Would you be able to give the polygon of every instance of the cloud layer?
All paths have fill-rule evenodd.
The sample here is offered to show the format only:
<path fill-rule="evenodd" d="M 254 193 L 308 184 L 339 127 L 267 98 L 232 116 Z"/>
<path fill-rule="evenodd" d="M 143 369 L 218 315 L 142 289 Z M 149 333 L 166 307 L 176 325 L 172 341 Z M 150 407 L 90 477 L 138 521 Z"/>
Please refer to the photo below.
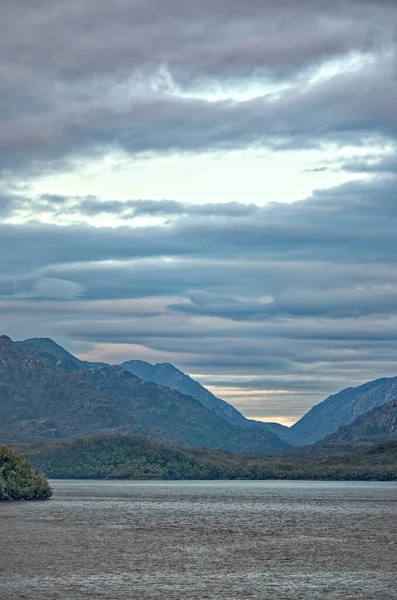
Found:
<path fill-rule="evenodd" d="M 394 139 L 396 131 L 395 35 L 397 8 L 393 2 L 340 1 L 337 11 L 326 1 L 284 2 L 231 1 L 219 0 L 201 3 L 151 0 L 127 2 L 123 0 L 90 2 L 41 0 L 37 2 L 3 2 L 0 30 L 0 51 L 2 58 L 0 100 L 0 163 L 4 171 L 46 171 L 88 156 L 95 157 L 113 151 L 122 151 L 132 155 L 147 153 L 191 152 L 241 148 L 258 145 L 274 148 L 311 147 L 326 143 L 361 143 L 371 135 Z M 250 88 L 254 98 L 241 100 Z"/>
<path fill-rule="evenodd" d="M 208 0 L 181 3 L 175 0 L 54 1 L 0 0 L 0 257 L 0 317 L 3 330 L 15 338 L 42 335 L 55 337 L 71 350 L 90 358 L 118 361 L 133 358 L 170 361 L 193 374 L 252 417 L 295 419 L 328 393 L 380 376 L 396 375 L 397 325 L 397 169 L 396 54 L 397 4 L 391 1 L 347 0 L 331 4 L 327 1 Z M 246 149 L 277 153 L 314 150 L 324 153 L 324 159 L 313 166 L 313 171 L 342 172 L 349 182 L 320 189 L 300 202 L 255 205 L 248 195 L 238 202 L 190 204 L 183 198 L 132 197 L 127 200 L 46 190 L 46 176 L 79 171 L 88 161 L 120 156 L 132 162 L 139 157 L 211 155 Z M 326 152 L 331 146 L 337 158 L 329 159 Z M 33 192 L 37 180 L 45 192 Z"/>
<path fill-rule="evenodd" d="M 90 351 L 86 343 L 107 345 L 115 360 L 136 357 L 172 361 L 190 372 L 198 373 L 219 389 L 234 396 L 229 387 L 240 389 L 240 406 L 252 415 L 280 416 L 285 410 L 298 417 L 320 394 L 373 377 L 394 374 L 397 345 L 397 274 L 395 260 L 397 254 L 395 180 L 388 178 L 366 182 L 353 182 L 293 204 L 274 204 L 261 207 L 246 205 L 185 205 L 180 202 L 131 201 L 126 203 L 102 202 L 94 198 L 57 198 L 53 209 L 70 205 L 83 219 L 97 211 L 128 212 L 125 226 L 96 228 L 87 224 L 60 226 L 33 221 L 20 224 L 3 223 L 0 228 L 0 252 L 3 258 L 0 282 L 0 309 L 15 337 L 26 335 L 27 314 L 36 325 L 27 329 L 64 339 L 81 351 Z M 162 222 L 141 227 L 133 224 L 142 214 L 166 218 Z M 10 211 L 27 202 L 20 197 L 7 205 Z M 52 198 L 39 198 L 36 216 L 41 208 Z M 262 401 L 252 402 L 253 390 L 257 390 Z M 275 393 L 262 398 L 261 390 Z"/>

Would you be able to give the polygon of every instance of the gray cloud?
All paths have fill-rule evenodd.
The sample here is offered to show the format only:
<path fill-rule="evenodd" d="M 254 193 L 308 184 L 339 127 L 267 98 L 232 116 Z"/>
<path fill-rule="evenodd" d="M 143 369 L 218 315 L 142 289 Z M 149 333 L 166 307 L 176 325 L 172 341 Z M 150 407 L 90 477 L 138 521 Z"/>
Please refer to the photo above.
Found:
<path fill-rule="evenodd" d="M 394 107 L 397 87 L 389 72 L 380 76 L 376 68 L 355 75 L 345 74 L 305 89 L 299 83 L 276 100 L 267 96 L 239 102 L 228 100 L 216 101 L 160 95 L 132 99 L 125 108 L 90 103 L 63 113 L 45 113 L 12 120 L 0 127 L 0 151 L 4 165 L 13 168 L 21 164 L 27 169 L 27 162 L 46 161 L 45 168 L 52 163 L 59 168 L 59 162 L 72 157 L 94 156 L 120 150 L 137 155 L 145 153 L 165 153 L 181 151 L 202 152 L 212 150 L 238 149 L 258 145 L 279 149 L 316 147 L 330 141 L 341 143 L 362 142 L 371 135 L 383 136 L 388 139 L 396 139 L 397 125 Z M 361 101 L 365 92 L 366 102 Z"/>
<path fill-rule="evenodd" d="M 396 205 L 395 200 L 395 179 L 386 178 L 368 182 L 354 182 L 328 190 L 319 191 L 307 200 L 290 204 L 271 204 L 259 209 L 241 206 L 241 217 L 230 218 L 230 206 L 226 205 L 223 215 L 223 205 L 195 212 L 186 206 L 184 218 L 177 218 L 166 224 L 143 227 L 128 226 L 109 228 L 84 225 L 56 226 L 32 222 L 18 225 L 0 224 L 0 251 L 3 257 L 3 272 L 16 276 L 28 267 L 42 270 L 46 266 L 90 261 L 135 260 L 154 257 L 215 259 L 245 261 L 295 260 L 311 261 L 315 255 L 316 261 L 372 263 L 381 262 L 394 263 L 397 247 L 395 232 Z M 217 217 L 209 219 L 206 210 Z M 21 250 L 28 247 L 28 253 Z M 163 205 L 163 215 L 167 211 Z"/>
<path fill-rule="evenodd" d="M 297 417 L 327 393 L 380 376 L 394 375 L 397 346 L 397 301 L 395 180 L 388 176 L 368 181 L 353 182 L 332 189 L 315 192 L 309 199 L 291 204 L 272 204 L 264 207 L 214 204 L 194 207 L 181 202 L 132 200 L 125 203 L 132 215 L 165 217 L 165 223 L 137 228 L 133 220 L 123 227 L 108 228 L 85 225 L 46 226 L 36 221 L 17 225 L 3 223 L 0 227 L 0 252 L 3 258 L 0 282 L 0 318 L 12 336 L 49 335 L 66 341 L 66 345 L 102 359 L 144 358 L 155 361 L 170 361 L 217 387 L 233 387 L 242 394 L 233 400 L 253 416 L 255 401 L 269 415 L 289 405 Z M 56 213 L 68 206 L 77 214 L 96 215 L 102 202 L 93 197 L 73 198 L 48 195 L 37 200 Z M 104 207 L 115 214 L 119 203 L 104 201 Z M 285 406 L 277 390 L 285 390 Z M 19 196 L 19 206 L 30 198 Z"/>
<path fill-rule="evenodd" d="M 394 375 L 397 346 L 396 189 L 397 85 L 395 75 L 397 8 L 395 1 L 345 0 L 331 4 L 326 0 L 281 1 L 276 3 L 265 0 L 142 1 L 16 0 L 10 3 L 0 0 L 0 178 L 0 318 L 4 330 L 15 338 L 47 334 L 87 357 L 116 361 L 131 358 L 169 360 L 218 388 L 233 387 L 231 399 L 252 416 L 289 414 L 296 417 L 329 392 L 379 376 Z M 240 203 L 190 205 L 177 198 L 116 200 L 55 194 L 29 195 L 28 182 L 36 176 L 78 167 L 84 160 L 119 153 L 149 158 L 155 154 L 213 152 L 253 147 L 277 150 L 327 148 L 329 144 L 387 148 L 318 164 L 314 168 L 366 175 L 364 179 L 314 193 L 309 199 L 292 204 L 270 204 L 264 207 Z M 90 226 L 91 219 L 108 216 L 123 223 L 123 227 Z"/>
<path fill-rule="evenodd" d="M 242 4 L 236 0 L 180 4 L 177 0 L 135 2 L 114 1 L 111 6 L 102 0 L 89 3 L 44 0 L 40 2 L 3 4 L 0 28 L 0 53 L 2 57 L 0 97 L 0 154 L 3 176 L 22 171 L 25 176 L 62 167 L 88 156 L 95 157 L 121 150 L 131 154 L 177 152 L 202 152 L 261 145 L 274 148 L 311 147 L 328 142 L 361 141 L 373 135 L 395 140 L 396 124 L 394 107 L 397 91 L 394 75 L 396 7 L 393 3 L 353 1 L 339 3 L 337 12 L 325 1 L 295 3 L 290 0 L 281 3 L 249 1 Z M 246 91 L 248 84 L 276 83 L 285 87 L 271 88 L 261 97 L 245 101 L 221 100 L 211 101 L 193 96 L 229 85 Z M 328 76 L 314 77 L 318 68 L 327 70 L 332 62 L 341 58 L 356 62 L 355 69 L 345 72 L 341 67 Z"/>
<path fill-rule="evenodd" d="M 243 75 L 259 68 L 273 72 L 283 68 L 293 70 L 354 50 L 366 51 L 386 45 L 393 33 L 392 25 L 396 10 L 393 2 L 364 2 L 360 1 L 340 2 L 337 11 L 324 0 L 296 2 L 285 0 L 276 4 L 266 1 L 249 0 L 242 5 L 238 0 L 216 0 L 182 4 L 175 0 L 166 0 L 160 3 L 154 0 L 125 2 L 121 0 L 115 0 L 111 7 L 103 0 L 98 0 L 95 4 L 61 0 L 54 2 L 44 0 L 40 2 L 15 2 L 2 8 L 2 53 L 12 63 L 53 75 L 60 74 L 70 79 L 117 71 L 152 69 L 166 64 L 172 72 L 202 77 L 207 74 L 224 75 Z M 303 27 L 295 27 L 298 21 Z"/>

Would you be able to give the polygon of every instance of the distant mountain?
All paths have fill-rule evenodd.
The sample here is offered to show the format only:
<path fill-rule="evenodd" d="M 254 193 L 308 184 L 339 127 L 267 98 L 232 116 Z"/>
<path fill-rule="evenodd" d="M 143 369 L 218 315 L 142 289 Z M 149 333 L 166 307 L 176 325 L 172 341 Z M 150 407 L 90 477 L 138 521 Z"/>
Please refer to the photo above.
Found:
<path fill-rule="evenodd" d="M 113 366 L 107 365 L 99 368 L 83 371 L 86 375 L 102 393 L 112 397 L 121 409 L 138 420 L 140 424 L 150 431 L 162 431 L 177 444 L 191 446 L 204 446 L 210 448 L 222 448 L 230 451 L 241 452 L 259 452 L 271 449 L 281 449 L 289 446 L 267 430 L 250 431 L 233 426 L 224 419 L 202 405 L 199 401 L 192 397 L 167 387 L 143 380 L 133 375 L 121 366 Z"/>
<path fill-rule="evenodd" d="M 264 422 L 248 419 L 246 420 L 250 423 L 250 428 L 258 429 L 266 429 L 270 431 L 282 439 L 288 442 L 288 440 L 290 433 L 290 427 L 280 424 L 276 422 Z"/>
<path fill-rule="evenodd" d="M 250 428 L 250 421 L 243 416 L 237 409 L 223 400 L 216 397 L 199 383 L 169 363 L 161 363 L 153 365 L 147 362 L 139 360 L 131 360 L 121 364 L 122 367 L 139 378 L 165 386 L 191 396 L 196 399 L 210 410 L 222 417 L 232 424 L 244 428 Z"/>
<path fill-rule="evenodd" d="M 248 430 L 245 436 L 240 432 L 238 441 L 234 434 L 228 439 L 234 439 L 231 446 L 224 440 L 225 448 L 235 449 L 242 448 L 252 451 L 263 444 L 263 451 L 268 451 L 272 445 L 269 439 L 260 441 L 259 431 L 272 433 L 284 442 L 284 448 L 288 445 L 301 446 L 314 443 L 337 431 L 340 426 L 349 424 L 360 415 L 397 397 L 397 377 L 379 379 L 354 388 L 348 388 L 332 396 L 315 406 L 294 425 L 289 428 L 277 423 L 265 423 L 247 419 L 233 406 L 218 398 L 196 381 L 169 363 L 152 364 L 137 359 L 122 363 L 120 367 L 142 380 L 179 392 L 187 397 L 196 399 L 203 406 L 219 417 L 238 430 Z M 20 347 L 27 351 L 43 358 L 62 369 L 68 371 L 87 375 L 87 370 L 109 366 L 104 363 L 93 363 L 80 360 L 49 338 L 33 338 L 18 343 Z M 163 428 L 157 439 L 164 442 L 187 443 L 189 438 L 178 438 L 175 430 L 170 438 Z M 110 386 L 105 389 L 102 383 L 95 382 L 101 392 L 118 402 Z M 360 442 L 344 440 L 343 448 L 355 449 Z M 339 443 L 334 439 L 327 442 L 329 447 L 337 451 Z M 120 370 L 113 372 L 113 377 L 118 377 L 118 384 L 114 387 L 118 389 L 122 379 Z M 140 422 L 135 424 L 140 430 L 134 429 L 134 433 L 142 433 L 146 427 Z M 214 447 L 209 437 L 206 444 Z M 280 449 L 279 445 L 273 440 L 275 449 Z M 168 393 L 163 390 L 164 398 L 168 398 Z M 152 394 L 147 387 L 147 394 Z M 195 443 L 201 439 L 199 435 Z M 126 390 L 121 394 L 126 396 Z"/>
<path fill-rule="evenodd" d="M 189 446 L 207 446 L 213 448 L 222 448 L 239 452 L 260 452 L 288 447 L 286 443 L 267 430 L 248 431 L 235 427 L 205 407 L 195 399 L 165 387 L 142 380 L 134 376 L 121 367 L 106 365 L 96 368 L 68 371 L 60 367 L 70 368 L 72 359 L 68 356 L 55 364 L 43 357 L 36 351 L 31 352 L 27 344 L 15 343 L 5 336 L 0 338 L 0 440 L 23 440 L 38 438 L 62 438 L 82 436 L 89 434 L 120 432 L 145 435 L 159 441 Z M 52 356 L 53 346 L 48 344 L 50 351 Z"/>
<path fill-rule="evenodd" d="M 246 418 L 234 407 L 222 399 L 218 398 L 198 382 L 169 363 L 160 363 L 153 365 L 147 362 L 139 360 L 132 360 L 121 363 L 122 367 L 139 378 L 165 386 L 191 396 L 196 399 L 203 405 L 226 420 L 233 425 L 246 429 L 252 428 L 266 430 L 270 431 L 283 439 L 287 435 L 289 428 L 277 423 L 269 423 L 251 420 Z"/>
<path fill-rule="evenodd" d="M 76 371 L 87 368 L 100 367 L 106 363 L 93 363 L 86 361 L 82 361 L 70 353 L 51 339 L 49 338 L 31 338 L 23 341 L 16 342 L 23 348 L 29 352 L 36 354 L 65 370 L 70 371 Z"/>
<path fill-rule="evenodd" d="M 397 399 L 375 408 L 361 415 L 349 424 L 342 426 L 334 433 L 327 436 L 324 440 L 327 442 L 336 440 L 342 442 L 349 441 L 353 442 L 370 443 L 381 442 L 388 439 L 397 438 Z"/>
<path fill-rule="evenodd" d="M 38 437 L 57 438 L 79 436 L 94 432 L 126 431 L 134 429 L 135 420 L 121 412 L 113 400 L 99 391 L 86 376 L 79 373 L 70 373 L 55 366 L 40 356 L 28 352 L 5 336 L 0 336 L 0 441 L 33 439 Z"/>
<path fill-rule="evenodd" d="M 288 441 L 294 445 L 304 445 L 313 443 L 336 431 L 340 426 L 351 423 L 355 418 L 377 406 L 381 406 L 397 397 L 397 377 L 379 379 L 354 388 L 349 388 L 329 397 L 319 404 L 315 406 L 288 430 Z"/>
<path fill-rule="evenodd" d="M 125 361 L 121 366 L 138 378 L 165 386 L 197 399 L 202 405 L 228 421 L 232 425 L 245 429 L 254 428 L 269 431 L 286 441 L 289 428 L 277 423 L 272 423 L 256 421 L 245 418 L 237 409 L 223 400 L 216 397 L 208 390 L 199 383 L 169 363 L 162 363 L 154 365 L 140 360 Z M 33 338 L 18 342 L 25 349 L 47 359 L 53 364 L 69 371 L 77 371 L 106 365 L 106 363 L 91 362 L 80 360 L 55 342 L 49 338 Z"/>

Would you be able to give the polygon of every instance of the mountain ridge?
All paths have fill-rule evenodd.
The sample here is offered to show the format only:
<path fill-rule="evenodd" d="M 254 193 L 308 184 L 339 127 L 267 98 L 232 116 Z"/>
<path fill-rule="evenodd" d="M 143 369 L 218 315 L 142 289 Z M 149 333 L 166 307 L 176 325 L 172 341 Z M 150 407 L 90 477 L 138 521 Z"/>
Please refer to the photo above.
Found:
<path fill-rule="evenodd" d="M 328 435 L 325 439 L 326 442 L 337 440 L 338 441 L 348 441 L 364 443 L 378 443 L 393 438 L 397 438 L 397 398 L 386 403 L 358 416 L 357 418 L 347 425 L 341 426 L 335 433 Z"/>
<path fill-rule="evenodd" d="M 68 370 L 72 365 L 46 360 L 36 351 L 31 353 L 25 345 L 14 342 L 5 336 L 0 341 L 0 434 L 3 439 L 65 438 L 104 433 L 122 433 L 141 434 L 161 442 L 176 443 L 189 446 L 206 445 L 213 448 L 219 447 L 240 452 L 262 451 L 289 446 L 269 431 L 257 431 L 254 435 L 234 427 L 193 398 L 165 387 L 138 379 L 119 366 L 114 367 L 106 364 L 88 369 Z"/>
<path fill-rule="evenodd" d="M 358 416 L 367 412 L 377 406 L 381 406 L 397 396 L 397 376 L 369 381 L 359 386 L 346 388 L 337 393 L 332 395 L 313 407 L 297 422 L 289 430 L 287 439 L 294 445 L 300 445 L 312 444 L 335 432 L 340 426 L 349 424 Z"/>
<path fill-rule="evenodd" d="M 170 363 L 160 363 L 154 364 L 141 360 L 123 361 L 120 366 L 140 378 L 178 391 L 199 400 L 201 404 L 226 420 L 232 425 L 246 429 L 261 429 L 269 431 L 287 442 L 288 427 L 276 423 L 256 421 L 247 418 L 243 415 L 232 405 L 214 395 L 197 381 Z M 109 363 L 83 361 L 76 357 L 50 338 L 30 338 L 19 342 L 21 346 L 42 356 L 57 366 L 70 371 L 75 371 L 103 366 Z"/>
<path fill-rule="evenodd" d="M 18 343 L 25 350 L 50 361 L 55 367 L 72 372 L 86 378 L 99 387 L 99 391 L 108 398 L 113 395 L 113 400 L 117 400 L 111 388 L 107 388 L 103 380 L 100 385 L 92 380 L 93 376 L 88 374 L 91 370 L 108 368 L 112 369 L 113 376 L 118 378 L 116 387 L 121 385 L 122 370 L 146 382 L 161 386 L 164 394 L 169 398 L 169 393 L 166 389 L 183 394 L 199 401 L 203 408 L 210 410 L 213 414 L 222 419 L 221 432 L 223 428 L 223 421 L 227 421 L 231 426 L 240 430 L 250 431 L 253 438 L 260 439 L 259 431 L 270 432 L 285 443 L 300 447 L 319 442 L 337 431 L 339 427 L 348 425 L 360 415 L 363 415 L 377 406 L 381 406 L 397 396 L 397 377 L 383 378 L 367 382 L 359 386 L 346 388 L 330 396 L 309 410 L 299 421 L 289 428 L 276 423 L 264 423 L 247 419 L 231 405 L 215 396 L 198 382 L 169 363 L 158 363 L 154 365 L 142 360 L 125 361 L 120 365 L 107 365 L 107 363 L 94 363 L 80 360 L 49 338 L 32 338 Z M 241 432 L 238 436 L 233 436 L 238 447 L 248 448 L 247 444 L 240 445 L 244 436 Z M 158 441 L 173 443 L 164 431 Z M 330 448 L 337 448 L 337 442 L 331 439 L 327 442 Z M 175 443 L 183 443 L 184 439 L 176 438 Z M 254 441 L 250 449 L 259 447 Z M 132 389 L 132 383 L 123 383 Z"/>
<path fill-rule="evenodd" d="M 205 406 L 217 414 L 224 417 L 230 422 L 241 427 L 246 428 L 250 427 L 248 420 L 234 407 L 223 400 L 216 397 L 198 382 L 186 374 L 170 363 L 158 363 L 153 365 L 145 361 L 137 360 L 131 360 L 121 363 L 122 367 L 131 373 L 141 378 L 170 388 L 192 396 L 198 400 Z"/>

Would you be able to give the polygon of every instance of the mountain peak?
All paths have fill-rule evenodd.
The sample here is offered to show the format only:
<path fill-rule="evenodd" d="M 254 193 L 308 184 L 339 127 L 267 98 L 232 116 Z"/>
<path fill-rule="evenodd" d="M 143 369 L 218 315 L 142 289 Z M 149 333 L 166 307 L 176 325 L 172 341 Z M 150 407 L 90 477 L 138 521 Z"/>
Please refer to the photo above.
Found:
<path fill-rule="evenodd" d="M 311 444 L 337 431 L 340 426 L 347 425 L 359 416 L 377 407 L 382 406 L 397 397 L 397 377 L 375 379 L 356 387 L 350 387 L 330 396 L 325 400 L 315 406 L 291 427 L 289 440 L 296 445 L 302 445 Z"/>
<path fill-rule="evenodd" d="M 54 351 L 55 350 L 63 354 L 69 354 L 65 349 L 49 337 L 45 337 L 41 338 L 29 338 L 21 342 L 26 346 L 36 346 L 45 349 Z"/>

